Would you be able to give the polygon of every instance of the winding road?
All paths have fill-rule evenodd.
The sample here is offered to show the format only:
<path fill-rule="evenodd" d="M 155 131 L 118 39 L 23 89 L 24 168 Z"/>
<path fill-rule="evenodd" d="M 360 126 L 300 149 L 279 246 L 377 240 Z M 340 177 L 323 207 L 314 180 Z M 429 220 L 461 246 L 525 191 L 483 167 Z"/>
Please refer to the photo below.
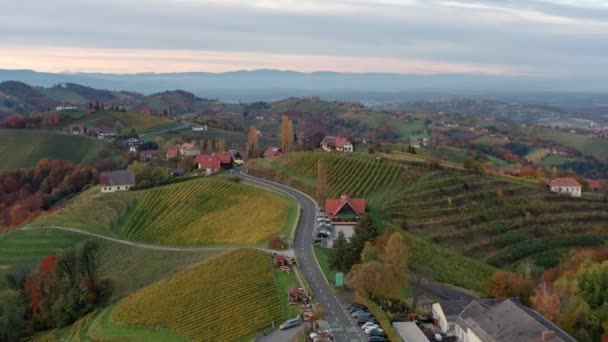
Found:
<path fill-rule="evenodd" d="M 315 201 L 307 195 L 293 188 L 277 183 L 240 173 L 239 176 L 248 181 L 286 194 L 296 199 L 301 207 L 301 214 L 295 237 L 294 250 L 300 269 L 311 288 L 313 299 L 323 307 L 325 313 L 323 319 L 327 321 L 336 341 L 340 342 L 347 341 L 364 341 L 364 336 L 351 319 L 344 306 L 339 300 L 321 270 L 313 251 L 313 235 L 316 221 L 317 205 Z"/>

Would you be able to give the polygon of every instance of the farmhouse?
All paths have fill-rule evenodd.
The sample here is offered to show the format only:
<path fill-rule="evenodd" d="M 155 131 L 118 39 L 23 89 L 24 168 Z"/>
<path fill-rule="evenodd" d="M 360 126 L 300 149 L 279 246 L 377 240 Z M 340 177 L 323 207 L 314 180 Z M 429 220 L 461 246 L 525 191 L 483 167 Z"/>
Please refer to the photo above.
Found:
<path fill-rule="evenodd" d="M 112 193 L 112 192 L 129 190 L 131 187 L 135 185 L 135 175 L 131 171 L 125 170 L 116 171 L 104 172 L 100 175 L 100 184 L 102 193 Z"/>
<path fill-rule="evenodd" d="M 280 156 L 282 153 L 281 149 L 277 147 L 271 146 L 269 146 L 263 154 L 263 157 L 266 158 L 272 158 Z"/>
<path fill-rule="evenodd" d="M 143 140 L 142 140 L 138 138 L 128 138 L 124 143 L 125 146 L 128 146 L 129 151 L 133 152 L 137 152 L 140 146 L 144 144 Z"/>
<path fill-rule="evenodd" d="M 181 155 L 186 156 L 195 156 L 200 154 L 201 153 L 199 148 L 198 148 L 196 144 L 192 143 L 184 143 L 179 147 L 179 151 Z"/>
<path fill-rule="evenodd" d="M 327 136 L 321 141 L 320 145 L 323 150 L 328 152 L 332 151 L 347 152 L 354 152 L 354 147 L 352 143 L 349 138 L 331 136 Z"/>
<path fill-rule="evenodd" d="M 216 158 L 212 155 L 206 154 L 202 154 L 195 157 L 195 162 L 199 170 L 200 169 L 204 169 L 207 174 L 211 174 L 217 172 L 221 169 L 221 163 L 220 159 Z"/>
<path fill-rule="evenodd" d="M 160 156 L 160 151 L 158 150 L 147 150 L 145 151 L 140 151 L 139 155 L 140 161 L 148 161 L 156 159 Z"/>
<path fill-rule="evenodd" d="M 341 230 L 347 239 L 354 235 L 354 227 L 366 211 L 366 200 L 362 198 L 350 198 L 347 194 L 343 194 L 339 199 L 329 199 L 325 200 L 325 212 L 328 216 L 334 229 L 333 233 L 337 236 Z"/>
<path fill-rule="evenodd" d="M 167 159 L 173 159 L 178 157 L 179 153 L 179 149 L 177 148 L 169 148 L 171 149 L 167 149 L 165 154 Z"/>
<path fill-rule="evenodd" d="M 455 338 L 459 341 L 505 342 L 518 341 L 534 341 L 571 342 L 576 341 L 554 324 L 535 311 L 523 305 L 516 299 L 470 299 L 433 303 L 432 312 L 436 326 L 449 337 Z"/>
<path fill-rule="evenodd" d="M 603 181 L 599 179 L 594 179 L 596 180 L 588 180 L 588 182 L 589 190 L 593 192 L 597 192 L 601 191 L 604 187 L 603 185 Z"/>
<path fill-rule="evenodd" d="M 68 132 L 69 133 L 77 135 L 81 135 L 85 133 L 86 131 L 84 124 L 74 124 L 69 127 Z"/>
<path fill-rule="evenodd" d="M 549 184 L 550 191 L 562 194 L 566 194 L 573 197 L 581 197 L 582 193 L 582 187 L 580 183 L 575 179 L 570 177 L 568 178 L 556 178 L 551 180 Z"/>

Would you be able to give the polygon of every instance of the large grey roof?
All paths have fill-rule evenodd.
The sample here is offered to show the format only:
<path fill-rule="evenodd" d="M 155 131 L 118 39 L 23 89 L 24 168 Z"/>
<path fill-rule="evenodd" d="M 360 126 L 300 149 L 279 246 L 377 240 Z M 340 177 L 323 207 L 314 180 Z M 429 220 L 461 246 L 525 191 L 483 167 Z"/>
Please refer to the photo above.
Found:
<path fill-rule="evenodd" d="M 100 185 L 110 186 L 135 185 L 135 176 L 132 171 L 124 170 L 117 171 L 103 172 L 100 177 Z"/>
<path fill-rule="evenodd" d="M 501 299 L 492 301 L 476 300 L 472 300 L 468 306 L 461 312 L 455 322 L 463 328 L 469 328 L 484 341 L 492 342 L 495 341 L 519 341 L 523 342 L 532 341 L 540 341 L 543 331 L 553 331 L 557 336 L 550 341 L 556 342 L 575 341 L 575 340 L 549 321 L 533 310 L 526 307 L 517 301 L 509 299 Z"/>

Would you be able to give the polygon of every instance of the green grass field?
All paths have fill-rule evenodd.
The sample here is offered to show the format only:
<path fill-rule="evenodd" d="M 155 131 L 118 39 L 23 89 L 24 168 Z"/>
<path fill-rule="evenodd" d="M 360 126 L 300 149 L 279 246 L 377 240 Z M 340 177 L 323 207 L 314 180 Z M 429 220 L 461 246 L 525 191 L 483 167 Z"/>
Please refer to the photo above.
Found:
<path fill-rule="evenodd" d="M 263 190 L 259 188 L 233 182 L 222 177 L 200 178 L 185 182 L 146 190 L 107 194 L 99 194 L 96 188 L 86 192 L 58 211 L 41 217 L 29 225 L 36 226 L 60 226 L 81 228 L 101 234 L 154 244 L 183 245 L 265 245 L 269 238 L 276 236 L 289 238 L 297 212 L 295 203 L 292 199 L 276 193 Z"/>
<path fill-rule="evenodd" d="M 70 135 L 56 132 L 32 130 L 0 130 L 0 169 L 11 169 L 28 167 L 32 167 L 41 159 L 63 159 L 78 163 L 81 163 L 94 157 L 97 150 L 101 148 L 104 143 L 100 140 L 82 136 Z"/>
<path fill-rule="evenodd" d="M 525 131 L 532 137 L 557 143 L 569 147 L 573 148 L 585 154 L 591 155 L 600 158 L 605 158 L 608 154 L 608 139 L 602 138 L 590 138 L 584 135 L 559 131 L 545 128 L 535 128 L 530 128 Z"/>
<path fill-rule="evenodd" d="M 81 123 L 88 127 L 98 127 L 104 129 L 114 129 L 119 122 L 123 128 L 123 132 L 127 133 L 134 127 L 138 133 L 156 129 L 170 128 L 176 125 L 176 122 L 165 118 L 134 113 L 110 112 L 102 111 L 90 114 L 84 115 L 69 124 Z"/>
<path fill-rule="evenodd" d="M 98 276 L 112 280 L 114 289 L 113 298 L 120 298 L 176 272 L 191 266 L 207 258 L 220 254 L 222 251 L 177 251 L 155 250 L 143 248 L 100 239 L 76 233 L 47 228 L 25 230 L 19 229 L 0 236 L 0 266 L 6 267 L 21 263 L 34 263 L 46 256 L 73 247 L 79 243 L 88 240 L 96 241 L 99 246 L 99 261 Z"/>

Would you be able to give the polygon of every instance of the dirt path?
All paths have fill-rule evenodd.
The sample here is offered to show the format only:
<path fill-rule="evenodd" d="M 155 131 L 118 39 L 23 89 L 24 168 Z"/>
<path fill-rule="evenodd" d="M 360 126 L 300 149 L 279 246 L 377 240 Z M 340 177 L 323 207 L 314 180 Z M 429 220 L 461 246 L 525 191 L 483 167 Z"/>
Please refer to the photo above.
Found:
<path fill-rule="evenodd" d="M 289 256 L 294 256 L 294 250 L 287 250 L 277 251 L 269 249 L 253 247 L 241 246 L 211 247 L 173 247 L 147 244 L 111 237 L 91 232 L 77 228 L 57 226 L 33 227 L 26 226 L 21 229 L 22 230 L 54 229 L 93 237 L 126 245 L 134 246 L 140 248 L 162 251 L 177 251 L 188 252 L 211 251 L 220 251 L 235 250 L 241 248 L 252 248 L 269 253 L 278 253 Z"/>

